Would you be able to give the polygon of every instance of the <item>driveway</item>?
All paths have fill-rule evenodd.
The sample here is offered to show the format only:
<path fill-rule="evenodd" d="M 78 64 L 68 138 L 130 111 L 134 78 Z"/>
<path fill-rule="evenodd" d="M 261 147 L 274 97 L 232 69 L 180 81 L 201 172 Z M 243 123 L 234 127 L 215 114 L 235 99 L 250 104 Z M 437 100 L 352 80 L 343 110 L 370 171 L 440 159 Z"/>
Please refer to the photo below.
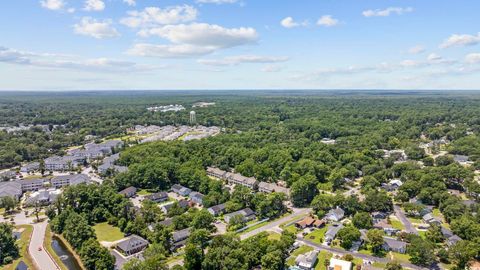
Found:
<path fill-rule="evenodd" d="M 299 218 L 308 214 L 311 210 L 310 208 L 304 208 L 300 209 L 294 209 L 293 213 L 289 215 L 276 220 L 272 222 L 266 222 L 265 226 L 263 226 L 253 230 L 240 235 L 240 239 L 243 240 L 250 237 L 265 231 L 273 230 L 277 227 L 284 223 L 289 221 L 297 217 Z"/>
<path fill-rule="evenodd" d="M 45 236 L 45 231 L 48 223 L 45 219 L 45 221 L 39 223 L 33 224 L 33 231 L 30 243 L 28 250 L 29 253 L 32 257 L 37 267 L 41 270 L 51 270 L 60 269 L 49 254 L 48 254 L 43 245 L 43 243 Z"/>
<path fill-rule="evenodd" d="M 410 233 L 414 233 L 412 234 L 418 235 L 418 232 L 411 222 L 406 216 L 402 209 L 397 205 L 394 205 L 395 216 L 402 222 L 405 227 L 407 232 Z"/>

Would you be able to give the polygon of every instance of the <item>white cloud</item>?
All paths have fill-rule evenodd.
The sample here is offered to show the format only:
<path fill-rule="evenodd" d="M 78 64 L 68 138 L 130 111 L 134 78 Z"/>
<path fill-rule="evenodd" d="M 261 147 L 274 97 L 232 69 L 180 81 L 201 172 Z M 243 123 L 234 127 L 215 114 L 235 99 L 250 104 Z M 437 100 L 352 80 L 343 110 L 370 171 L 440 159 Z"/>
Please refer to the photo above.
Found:
<path fill-rule="evenodd" d="M 89 11 L 101 11 L 105 9 L 105 3 L 101 0 L 86 0 L 85 3 L 84 10 Z"/>
<path fill-rule="evenodd" d="M 308 25 L 308 21 L 300 22 L 302 23 L 294 21 L 295 20 L 291 17 L 287 17 L 282 20 L 281 21 L 280 23 L 283 27 L 288 28 L 292 28 L 302 26 L 306 26 Z"/>
<path fill-rule="evenodd" d="M 174 45 L 169 45 L 142 43 L 137 43 L 131 48 L 127 51 L 127 54 L 132 55 L 149 57 L 172 58 L 181 58 L 199 56 L 208 54 L 213 52 L 217 49 L 213 47 L 203 46 L 198 46 L 186 44 Z"/>
<path fill-rule="evenodd" d="M 330 15 L 324 15 L 317 21 L 317 25 L 322 26 L 331 27 L 339 24 L 339 20 L 335 19 Z"/>
<path fill-rule="evenodd" d="M 142 11 L 131 11 L 127 13 L 129 16 L 121 19 L 120 22 L 125 25 L 132 28 L 143 27 L 152 27 L 160 25 L 176 24 L 194 21 L 197 18 L 198 12 L 194 7 L 187 5 L 177 6 L 168 7 L 163 9 L 156 7 L 147 7 Z"/>
<path fill-rule="evenodd" d="M 468 46 L 475 45 L 479 43 L 480 43 L 480 33 L 477 33 L 477 35 L 461 34 L 453 34 L 440 45 L 440 48 L 447 48 L 455 46 Z"/>
<path fill-rule="evenodd" d="M 268 65 L 264 66 L 261 70 L 261 71 L 269 73 L 278 72 L 282 70 L 283 68 L 281 66 L 275 65 Z"/>
<path fill-rule="evenodd" d="M 45 1 L 40 1 L 41 6 L 47 9 L 54 10 L 60 10 L 67 4 L 62 0 L 43 0 Z"/>
<path fill-rule="evenodd" d="M 363 11 L 363 16 L 368 17 L 386 17 L 391 15 L 392 14 L 402 15 L 403 14 L 413 12 L 414 9 L 410 7 L 403 8 L 401 7 L 388 7 L 388 8 L 381 10 L 383 9 L 369 10 Z"/>
<path fill-rule="evenodd" d="M 400 63 L 400 65 L 403 67 L 417 67 L 422 65 L 423 64 L 419 62 L 414 60 L 405 60 Z"/>
<path fill-rule="evenodd" d="M 160 68 L 162 67 L 155 67 L 137 64 L 133 62 L 103 58 L 96 58 L 83 60 L 81 59 L 70 59 L 75 56 L 67 56 L 58 54 L 44 53 L 38 53 L 26 52 L 8 48 L 0 47 L 0 62 L 44 68 L 49 68 L 72 69 L 90 72 L 134 72 L 151 70 Z"/>
<path fill-rule="evenodd" d="M 234 28 L 225 28 L 221 26 L 203 23 L 194 23 L 190 24 L 168 25 L 162 27 L 140 30 L 139 35 L 143 37 L 156 36 L 164 38 L 175 44 L 185 44 L 208 47 L 221 48 L 228 48 L 253 43 L 257 40 L 258 35 L 255 29 L 246 27 Z"/>
<path fill-rule="evenodd" d="M 475 64 L 480 63 L 480 53 L 472 53 L 465 56 L 465 61 L 470 64 Z"/>
<path fill-rule="evenodd" d="M 136 0 L 123 0 L 123 2 L 130 6 L 135 6 L 136 4 Z"/>
<path fill-rule="evenodd" d="M 419 54 L 425 52 L 425 48 L 421 45 L 417 45 L 413 47 L 411 47 L 408 51 L 408 53 L 413 54 Z"/>
<path fill-rule="evenodd" d="M 430 61 L 438 61 L 443 59 L 440 55 L 433 53 L 432 53 L 428 55 L 427 59 Z"/>
<path fill-rule="evenodd" d="M 235 56 L 226 57 L 222 59 L 200 59 L 196 62 L 206 65 L 217 66 L 231 66 L 238 65 L 244 63 L 275 63 L 288 61 L 290 59 L 287 57 L 276 57 L 268 56 L 248 55 L 241 55 Z"/>
<path fill-rule="evenodd" d="M 210 4 L 232 4 L 237 2 L 237 0 L 196 0 L 197 3 Z"/>
<path fill-rule="evenodd" d="M 83 17 L 80 23 L 74 25 L 74 29 L 75 33 L 79 34 L 93 37 L 99 39 L 116 37 L 120 35 L 116 29 L 111 25 L 112 21 L 107 19 L 102 21 L 98 21 L 95 19 L 88 17 Z"/>

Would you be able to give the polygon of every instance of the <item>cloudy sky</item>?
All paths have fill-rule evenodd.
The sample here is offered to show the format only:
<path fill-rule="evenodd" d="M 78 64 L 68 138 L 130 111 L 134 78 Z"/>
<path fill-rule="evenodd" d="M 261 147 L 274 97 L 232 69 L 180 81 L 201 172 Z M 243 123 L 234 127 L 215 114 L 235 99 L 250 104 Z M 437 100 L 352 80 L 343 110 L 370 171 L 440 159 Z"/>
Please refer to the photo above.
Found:
<path fill-rule="evenodd" d="M 43 90 L 210 89 L 480 89 L 480 1 L 474 0 L 279 0 L 24 0 L 0 2 L 0 90 Z"/>

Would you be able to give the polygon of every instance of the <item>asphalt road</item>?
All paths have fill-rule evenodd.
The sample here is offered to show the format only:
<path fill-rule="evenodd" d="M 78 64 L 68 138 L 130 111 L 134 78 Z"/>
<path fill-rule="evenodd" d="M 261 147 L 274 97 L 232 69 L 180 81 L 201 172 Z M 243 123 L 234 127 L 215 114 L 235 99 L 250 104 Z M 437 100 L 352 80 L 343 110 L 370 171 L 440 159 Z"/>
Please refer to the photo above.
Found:
<path fill-rule="evenodd" d="M 402 209 L 397 205 L 394 205 L 394 211 L 397 218 L 402 222 L 405 227 L 405 228 L 408 233 L 412 233 L 418 235 L 418 231 L 416 229 L 410 221 L 406 216 Z"/>
<path fill-rule="evenodd" d="M 243 240 L 250 237 L 265 231 L 268 231 L 273 229 L 278 226 L 295 218 L 295 217 L 299 217 L 299 218 L 309 213 L 312 210 L 309 208 L 303 208 L 299 209 L 294 209 L 294 210 L 292 214 L 279 219 L 272 222 L 268 222 L 263 226 L 253 230 L 240 235 L 240 239 Z"/>
<path fill-rule="evenodd" d="M 382 258 L 364 254 L 347 251 L 340 249 L 334 248 L 311 242 L 302 238 L 298 237 L 297 240 L 299 242 L 312 247 L 319 250 L 322 250 L 341 255 L 350 254 L 356 257 L 360 258 L 364 260 L 368 260 L 372 262 L 387 263 L 391 261 L 390 259 L 386 258 Z M 402 266 L 413 269 L 418 270 L 428 270 L 428 268 L 419 267 L 419 266 L 409 263 L 402 263 L 401 262 Z"/>
<path fill-rule="evenodd" d="M 33 224 L 33 231 L 32 235 L 28 249 L 29 249 L 29 253 L 32 257 L 39 270 L 52 270 L 59 269 L 56 264 L 53 260 L 49 255 L 43 246 L 43 242 L 45 235 L 46 228 L 48 223 L 47 220 L 39 223 Z M 38 249 L 41 247 L 41 250 Z"/>

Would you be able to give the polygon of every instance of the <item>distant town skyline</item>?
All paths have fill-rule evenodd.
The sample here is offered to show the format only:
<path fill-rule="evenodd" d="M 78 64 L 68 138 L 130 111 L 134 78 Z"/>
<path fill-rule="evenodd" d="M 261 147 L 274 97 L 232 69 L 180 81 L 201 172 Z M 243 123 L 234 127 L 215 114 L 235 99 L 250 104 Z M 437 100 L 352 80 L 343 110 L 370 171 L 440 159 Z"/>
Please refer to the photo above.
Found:
<path fill-rule="evenodd" d="M 480 2 L 472 0 L 449 1 L 445 0 L 404 1 L 364 0 L 302 0 L 183 0 L 27 0 L 22 1 L 6 1 L 0 4 L 0 90 L 102 90 L 287 89 L 480 89 Z"/>

